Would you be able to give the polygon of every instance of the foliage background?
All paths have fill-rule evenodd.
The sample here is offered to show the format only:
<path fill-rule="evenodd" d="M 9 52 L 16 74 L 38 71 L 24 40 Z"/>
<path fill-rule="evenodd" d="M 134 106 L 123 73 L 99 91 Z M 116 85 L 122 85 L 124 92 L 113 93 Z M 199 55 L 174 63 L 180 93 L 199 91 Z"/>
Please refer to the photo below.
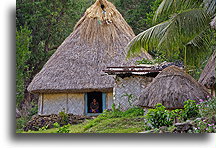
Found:
<path fill-rule="evenodd" d="M 49 0 L 17 0 L 16 7 L 16 104 L 17 108 L 21 110 L 23 115 L 28 116 L 20 121 L 20 123 L 25 123 L 29 117 L 27 117 L 37 113 L 37 95 L 31 94 L 27 91 L 27 87 L 35 75 L 38 73 L 49 58 L 72 31 L 76 23 L 84 13 L 87 8 L 95 2 L 95 0 L 55 0 L 57 1 Z M 169 14 L 158 17 L 157 22 L 153 21 L 154 14 L 162 0 L 110 0 L 117 8 L 134 31 L 136 35 L 145 30 L 170 18 Z M 211 50 L 203 50 L 203 53 L 193 48 L 193 50 L 188 50 L 193 53 L 186 55 L 191 55 L 196 54 L 196 57 L 192 56 L 187 56 L 187 62 L 192 70 L 191 74 L 197 79 L 198 79 L 202 68 L 204 67 Z M 184 60 L 184 52 L 179 51 L 171 52 L 171 56 L 167 56 L 167 50 L 156 51 L 152 50 L 149 52 L 159 61 L 168 61 L 172 62 Z"/>
<path fill-rule="evenodd" d="M 49 58 L 55 51 L 58 47 L 73 30 L 73 28 L 78 20 L 79 20 L 84 13 L 87 8 L 95 2 L 95 0 L 59 0 L 55 1 L 47 0 L 34 0 L 36 1 L 28 0 L 17 0 L 16 7 L 16 42 L 17 46 L 16 55 L 16 88 L 16 104 L 19 109 L 25 110 L 23 114 L 29 114 L 29 110 L 31 110 L 33 104 L 37 104 L 37 96 L 28 93 L 26 89 L 29 84 L 35 75 L 38 73 Z M 152 22 L 153 14 L 156 9 L 161 1 L 161 0 L 111 0 L 129 24 L 133 29 L 136 35 L 137 34 L 153 25 Z"/>

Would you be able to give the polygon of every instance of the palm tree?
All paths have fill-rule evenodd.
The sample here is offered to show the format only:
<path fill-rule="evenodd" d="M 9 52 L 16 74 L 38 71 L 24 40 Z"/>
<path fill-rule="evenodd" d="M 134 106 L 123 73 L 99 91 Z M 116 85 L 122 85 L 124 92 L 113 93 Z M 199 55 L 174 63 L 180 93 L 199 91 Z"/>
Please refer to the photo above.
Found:
<path fill-rule="evenodd" d="M 178 52 L 184 53 L 184 62 L 186 66 L 186 55 L 189 57 L 196 56 L 195 61 L 200 56 L 204 54 L 209 47 L 212 40 L 212 35 L 214 31 L 211 30 L 210 23 L 215 16 L 215 10 L 216 0 L 163 0 L 155 13 L 153 21 L 157 22 L 158 18 L 169 15 L 169 20 L 165 21 L 154 26 L 142 32 L 135 37 L 127 46 L 128 50 L 128 57 L 135 56 L 139 54 L 144 50 L 150 51 L 155 50 L 159 51 L 162 50 L 167 52 L 167 56 L 172 56 L 173 53 Z"/>

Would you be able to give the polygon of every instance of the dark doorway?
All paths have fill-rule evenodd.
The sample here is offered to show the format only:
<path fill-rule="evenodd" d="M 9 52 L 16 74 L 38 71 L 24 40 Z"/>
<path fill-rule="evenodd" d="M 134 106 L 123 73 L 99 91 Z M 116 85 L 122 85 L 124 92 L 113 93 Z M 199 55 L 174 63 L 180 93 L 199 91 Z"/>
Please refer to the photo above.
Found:
<path fill-rule="evenodd" d="M 87 94 L 87 105 L 88 113 L 94 113 L 91 111 L 91 107 L 90 107 L 94 99 L 95 99 L 99 106 L 98 111 L 97 109 L 97 113 L 102 113 L 103 112 L 102 105 L 103 105 L 102 100 L 102 93 L 100 92 L 90 92 L 88 93 Z"/>

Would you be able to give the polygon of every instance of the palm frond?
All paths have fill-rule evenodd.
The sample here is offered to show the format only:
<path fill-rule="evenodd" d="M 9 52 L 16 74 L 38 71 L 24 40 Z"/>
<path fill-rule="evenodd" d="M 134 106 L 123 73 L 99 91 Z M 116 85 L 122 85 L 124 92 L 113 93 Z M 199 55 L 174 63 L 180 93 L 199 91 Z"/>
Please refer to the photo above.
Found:
<path fill-rule="evenodd" d="M 209 28 L 209 24 L 211 20 L 210 17 L 203 8 L 196 8 L 198 9 L 193 9 L 187 10 L 181 13 L 174 16 L 169 20 L 152 27 L 136 36 L 128 45 L 128 56 L 135 55 L 139 53 L 143 50 L 151 50 L 155 49 L 170 50 L 178 50 L 184 48 L 186 44 L 192 40 L 204 30 L 207 28 Z"/>
<path fill-rule="evenodd" d="M 153 20 L 155 22 L 157 22 L 158 18 L 161 17 L 165 16 L 169 16 L 173 14 L 178 13 L 180 12 L 188 9 L 199 8 L 202 2 L 202 0 L 163 0 L 161 4 L 159 6 L 156 12 L 155 13 Z"/>
<path fill-rule="evenodd" d="M 170 19 L 170 23 L 169 24 L 161 33 L 162 35 L 160 41 L 158 45 L 158 48 L 164 48 L 177 49 L 182 48 L 195 37 L 199 34 L 204 30 L 209 27 L 210 20 L 211 20 L 209 15 L 201 8 L 197 8 L 199 9 L 195 9 L 187 10 L 177 15 Z"/>
<path fill-rule="evenodd" d="M 169 22 L 170 21 L 166 21 L 150 28 L 139 34 L 134 38 L 130 41 L 126 48 L 126 51 L 128 51 L 127 57 L 131 57 L 136 56 L 145 50 L 146 51 L 157 48 L 157 46 L 160 40 L 160 34 L 161 30 L 165 29 L 168 26 Z"/>

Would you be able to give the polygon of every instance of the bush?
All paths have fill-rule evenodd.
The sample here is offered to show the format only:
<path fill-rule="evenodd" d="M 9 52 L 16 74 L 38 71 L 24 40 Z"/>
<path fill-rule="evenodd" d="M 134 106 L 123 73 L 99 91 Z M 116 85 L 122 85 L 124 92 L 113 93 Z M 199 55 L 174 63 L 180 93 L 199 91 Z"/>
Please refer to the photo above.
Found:
<path fill-rule="evenodd" d="M 54 128 L 59 128 L 60 126 L 58 122 L 55 122 L 53 125 Z"/>
<path fill-rule="evenodd" d="M 184 121 L 187 121 L 185 120 L 197 117 L 201 116 L 199 114 L 199 110 L 198 106 L 195 102 L 194 100 L 188 100 L 184 102 L 184 109 L 182 111 L 181 116 Z"/>
<path fill-rule="evenodd" d="M 59 133 L 69 133 L 71 131 L 69 130 L 70 124 L 66 124 L 68 125 L 64 125 L 63 127 L 59 127 L 58 131 L 56 132 Z"/>
<path fill-rule="evenodd" d="M 32 116 L 37 114 L 38 112 L 38 105 L 33 105 L 33 106 L 30 111 L 29 114 L 30 117 L 32 117 Z"/>
<path fill-rule="evenodd" d="M 196 133 L 216 133 L 216 129 L 215 120 L 214 122 L 206 120 L 207 119 L 202 119 L 204 120 L 196 120 L 195 122 L 195 126 L 193 128 L 193 132 Z"/>
<path fill-rule="evenodd" d="M 25 117 L 21 117 L 21 118 L 16 119 L 16 129 L 23 129 L 28 121 L 29 120 Z"/>
<path fill-rule="evenodd" d="M 200 99 L 200 104 L 198 105 L 200 112 L 199 112 L 202 117 L 211 117 L 215 115 L 216 115 L 216 99 L 215 97 L 211 99 L 209 98 L 208 97 L 207 101 L 202 101 L 204 100 Z"/>
<path fill-rule="evenodd" d="M 44 126 L 40 128 L 39 127 L 39 131 L 43 131 L 48 129 L 49 126 L 47 125 L 45 126 Z"/>
<path fill-rule="evenodd" d="M 66 125 L 68 123 L 69 119 L 67 114 L 63 111 L 58 113 L 60 114 L 59 115 L 61 119 L 60 122 L 61 125 Z"/>
<path fill-rule="evenodd" d="M 155 109 L 149 109 L 146 115 L 145 114 L 146 122 L 148 123 L 154 128 L 158 128 L 163 126 L 167 126 L 167 127 L 172 125 L 174 120 L 174 116 L 171 111 L 166 110 L 166 108 L 161 104 L 157 104 L 155 107 Z"/>

